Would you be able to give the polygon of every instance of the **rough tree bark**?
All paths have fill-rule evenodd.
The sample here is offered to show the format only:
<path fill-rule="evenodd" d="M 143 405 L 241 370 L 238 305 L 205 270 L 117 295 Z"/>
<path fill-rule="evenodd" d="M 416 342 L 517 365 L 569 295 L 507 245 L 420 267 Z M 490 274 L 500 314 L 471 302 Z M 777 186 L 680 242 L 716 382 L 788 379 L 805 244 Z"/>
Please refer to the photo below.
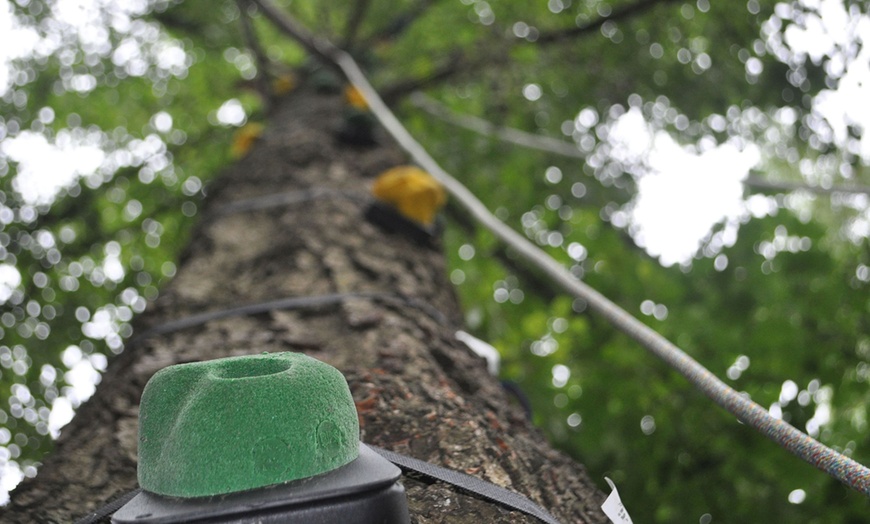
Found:
<path fill-rule="evenodd" d="M 96 393 L 66 428 L 36 477 L 19 486 L 0 518 L 3 522 L 69 522 L 136 486 L 137 412 L 141 389 L 154 372 L 171 364 L 262 352 L 301 351 L 337 367 L 347 377 L 360 415 L 363 441 L 476 475 L 527 495 L 565 522 L 607 522 L 599 508 L 604 496 L 587 477 L 583 467 L 549 446 L 486 370 L 485 363 L 454 338 L 461 321 L 459 306 L 445 274 L 444 259 L 437 249 L 421 246 L 401 235 L 388 233 L 363 218 L 365 203 L 346 192 L 364 196 L 371 176 L 404 161 L 403 155 L 383 138 L 379 147 L 355 148 L 337 143 L 335 137 L 342 120 L 342 106 L 337 97 L 300 90 L 277 109 L 270 129 L 248 157 L 229 169 L 213 187 L 174 280 L 138 322 L 139 331 L 198 313 L 282 298 L 358 292 L 391 293 L 413 298 L 412 302 L 388 296 L 346 298 L 335 304 L 224 319 L 131 343 L 110 365 Z M 404 478 L 414 522 L 531 522 L 535 520 L 437 485 Z M 322 192 L 287 205 L 257 210 L 239 210 L 231 205 L 245 199 L 314 188 L 344 192 Z"/>

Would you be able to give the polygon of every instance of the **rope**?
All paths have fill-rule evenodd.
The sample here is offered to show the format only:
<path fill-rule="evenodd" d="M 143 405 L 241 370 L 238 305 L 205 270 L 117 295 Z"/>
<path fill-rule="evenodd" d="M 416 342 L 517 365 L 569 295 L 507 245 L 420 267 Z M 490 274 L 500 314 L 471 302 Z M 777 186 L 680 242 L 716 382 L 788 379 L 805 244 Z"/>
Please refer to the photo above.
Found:
<path fill-rule="evenodd" d="M 250 0 L 260 7 L 264 15 L 278 27 L 330 67 L 340 71 L 364 96 L 372 112 L 397 143 L 424 169 L 429 172 L 468 213 L 500 240 L 510 246 L 526 262 L 541 271 L 569 295 L 586 301 L 590 308 L 607 319 L 618 329 L 637 341 L 645 348 L 674 368 L 712 400 L 745 423 L 781 445 L 797 456 L 854 489 L 870 496 L 870 469 L 816 441 L 787 423 L 772 416 L 763 408 L 735 391 L 676 346 L 588 285 L 578 279 L 546 253 L 493 215 L 470 190 L 441 168 L 431 156 L 409 133 L 385 104 L 352 57 L 326 40 L 316 37 L 268 0 Z"/>
<path fill-rule="evenodd" d="M 773 417 L 767 410 L 727 385 L 680 349 L 646 326 L 641 329 L 624 319 L 617 321 L 613 316 L 610 321 L 624 325 L 623 331 L 677 370 L 717 404 L 736 416 L 740 420 L 810 464 L 865 495 L 870 495 L 870 469 L 813 439 L 784 421 Z M 616 315 L 625 312 L 618 310 L 610 313 Z"/>

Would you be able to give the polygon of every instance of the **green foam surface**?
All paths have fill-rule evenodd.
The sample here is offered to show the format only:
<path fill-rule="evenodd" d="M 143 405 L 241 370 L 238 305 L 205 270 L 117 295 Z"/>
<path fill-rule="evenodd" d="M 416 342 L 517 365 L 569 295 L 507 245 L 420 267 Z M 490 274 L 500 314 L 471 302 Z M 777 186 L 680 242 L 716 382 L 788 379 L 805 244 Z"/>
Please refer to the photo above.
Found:
<path fill-rule="evenodd" d="M 359 427 L 356 409 L 346 381 L 338 369 L 299 353 L 276 353 L 229 358 L 167 367 L 155 374 L 145 387 L 140 404 L 138 481 L 143 489 L 158 494 L 184 498 L 216 495 L 262 487 L 321 474 L 351 462 L 359 453 Z"/>

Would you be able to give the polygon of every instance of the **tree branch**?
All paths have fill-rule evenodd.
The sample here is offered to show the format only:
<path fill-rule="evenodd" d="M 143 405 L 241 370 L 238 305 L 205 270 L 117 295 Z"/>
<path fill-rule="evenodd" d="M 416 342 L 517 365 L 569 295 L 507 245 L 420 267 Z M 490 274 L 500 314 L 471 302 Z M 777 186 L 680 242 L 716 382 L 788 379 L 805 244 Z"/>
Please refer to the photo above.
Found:
<path fill-rule="evenodd" d="M 352 9 L 346 25 L 342 42 L 342 47 L 346 49 L 351 49 L 354 47 L 359 28 L 371 4 L 371 0 L 357 0 Z"/>
<path fill-rule="evenodd" d="M 673 3 L 678 0 L 641 0 L 635 3 L 624 5 L 612 11 L 607 15 L 599 17 L 580 26 L 540 34 L 534 43 L 548 43 L 557 42 L 592 32 L 596 31 L 607 22 L 613 22 L 629 18 L 642 13 L 661 4 Z"/>
<path fill-rule="evenodd" d="M 805 191 L 816 194 L 823 195 L 831 195 L 837 193 L 870 195 L 870 186 L 857 185 L 853 186 L 833 185 L 829 187 L 825 187 L 795 182 L 781 181 L 772 181 L 764 180 L 755 176 L 751 176 L 742 182 L 748 187 L 756 188 L 764 190 L 787 191 Z"/>
<path fill-rule="evenodd" d="M 351 57 L 325 40 L 317 37 L 288 15 L 284 13 L 267 1 L 255 0 L 248 0 L 260 7 L 267 19 L 292 38 L 325 66 L 332 69 L 341 76 L 347 76 L 339 64 L 340 55 L 344 55 L 344 59 L 353 61 Z"/>
<path fill-rule="evenodd" d="M 443 185 L 447 191 L 479 223 L 515 251 L 518 256 L 540 271 L 567 294 L 585 300 L 590 307 L 613 325 L 680 373 L 689 381 L 721 407 L 797 456 L 856 490 L 870 495 L 870 469 L 827 447 L 798 430 L 783 420 L 773 417 L 767 410 L 734 390 L 666 338 L 634 317 L 586 283 L 579 280 L 549 255 L 495 217 L 471 191 L 441 168 L 429 154 L 408 132 L 379 96 L 350 55 L 322 39 L 316 39 L 287 15 L 277 9 L 267 0 L 252 0 L 263 8 L 269 19 L 308 49 L 316 50 L 318 56 L 334 62 L 333 66 L 341 70 L 348 79 L 365 97 L 372 112 L 397 143 L 424 169 Z"/>
<path fill-rule="evenodd" d="M 435 73 L 425 78 L 403 80 L 382 90 L 382 98 L 390 104 L 403 95 L 434 84 L 460 73 L 484 66 L 484 60 L 470 60 L 461 55 L 454 55 L 447 65 L 442 67 Z M 638 15 L 660 4 L 675 2 L 677 0 L 642 0 L 638 3 L 625 6 L 582 26 L 541 34 L 531 43 L 536 44 L 560 42 L 569 38 L 596 31 L 607 22 L 620 20 Z M 506 42 L 507 47 L 531 42 L 517 40 Z M 421 6 L 427 7 L 435 1 L 430 2 L 421 2 Z M 422 9 L 414 15 L 420 14 L 426 10 Z M 491 59 L 487 59 L 485 63 L 490 63 Z M 567 156 L 575 156 L 573 153 Z"/>
<path fill-rule="evenodd" d="M 491 62 L 491 56 L 484 60 L 469 60 L 465 55 L 454 53 L 451 59 L 434 73 L 424 78 L 415 78 L 398 81 L 393 85 L 382 89 L 382 98 L 389 104 L 404 95 L 425 87 L 433 85 L 457 74 L 475 69 Z M 556 42 L 598 30 L 604 23 L 628 18 L 644 12 L 660 3 L 671 3 L 677 0 L 643 0 L 637 3 L 623 7 L 582 26 L 542 34 L 532 43 L 536 44 Z M 418 8 L 400 17 L 397 23 L 390 25 L 400 28 L 396 31 L 386 31 L 384 35 L 376 35 L 368 40 L 362 47 L 370 46 L 381 38 L 393 37 L 406 29 L 418 17 L 424 13 L 437 0 L 429 0 L 419 2 Z M 506 47 L 530 42 L 516 40 L 506 42 Z"/>
<path fill-rule="evenodd" d="M 425 77 L 410 78 L 398 81 L 385 87 L 384 86 L 382 98 L 386 103 L 391 104 L 406 94 L 431 86 L 451 77 L 460 72 L 469 70 L 473 64 L 469 61 L 463 59 L 462 55 L 454 52 L 444 65 L 442 65 L 431 74 Z"/>
<path fill-rule="evenodd" d="M 476 116 L 457 114 L 420 92 L 411 95 L 411 103 L 417 107 L 440 119 L 457 126 L 470 130 L 487 137 L 494 137 L 503 141 L 524 147 L 578 159 L 585 159 L 586 155 L 573 144 L 562 140 L 537 135 L 513 128 L 499 126 Z"/>
<path fill-rule="evenodd" d="M 488 137 L 494 137 L 500 140 L 523 147 L 574 158 L 585 159 L 586 155 L 574 145 L 565 141 L 537 135 L 513 128 L 500 126 L 481 118 L 471 115 L 457 114 L 423 93 L 418 92 L 411 95 L 411 104 L 444 121 Z M 764 190 L 787 191 L 804 191 L 821 195 L 830 195 L 838 193 L 870 195 L 870 186 L 860 185 L 849 186 L 833 185 L 829 187 L 815 186 L 797 182 L 779 181 L 768 181 L 755 176 L 751 176 L 742 182 L 745 186 Z"/>
<path fill-rule="evenodd" d="M 678 0 L 642 0 L 635 4 L 627 5 L 595 20 L 578 27 L 541 34 L 532 43 L 524 40 L 513 40 L 506 43 L 506 47 L 526 43 L 537 44 L 559 42 L 572 37 L 594 32 L 607 22 L 620 20 L 640 14 L 660 4 L 671 3 Z M 398 82 L 394 85 L 383 90 L 383 97 L 387 102 L 391 102 L 405 94 L 436 83 L 446 79 L 458 73 L 465 72 L 484 65 L 483 60 L 470 60 L 461 55 L 457 55 L 447 65 L 434 74 L 422 79 L 412 79 Z M 421 6 L 427 7 L 435 1 L 421 2 Z M 421 14 L 426 10 L 422 9 L 415 16 Z M 487 59 L 485 63 L 490 63 L 491 59 Z M 567 156 L 575 156 L 571 154 Z"/>
<path fill-rule="evenodd" d="M 399 14 L 392 18 L 388 25 L 380 30 L 375 32 L 361 41 L 360 47 L 365 48 L 370 48 L 383 41 L 395 39 L 412 26 L 414 22 L 427 12 L 429 8 L 436 4 L 438 0 L 420 0 L 406 12 Z"/>
<path fill-rule="evenodd" d="M 268 60 L 264 52 L 257 39 L 251 19 L 248 13 L 248 9 L 254 6 L 246 0 L 237 0 L 237 5 L 240 11 L 240 22 L 242 35 L 246 46 L 251 50 L 255 58 L 257 69 L 255 81 L 257 89 L 262 99 L 263 107 L 263 112 L 267 114 L 270 112 L 272 103 L 272 92 L 267 75 L 268 64 Z"/>

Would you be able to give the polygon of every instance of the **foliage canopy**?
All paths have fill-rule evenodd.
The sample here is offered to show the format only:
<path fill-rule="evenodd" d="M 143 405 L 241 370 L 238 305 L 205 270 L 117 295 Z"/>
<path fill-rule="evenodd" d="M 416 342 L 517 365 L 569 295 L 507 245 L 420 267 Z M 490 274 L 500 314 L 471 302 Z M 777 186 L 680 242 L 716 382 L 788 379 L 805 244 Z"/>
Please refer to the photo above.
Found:
<path fill-rule="evenodd" d="M 860 101 L 868 96 L 870 20 L 865 2 L 834 0 L 719 2 L 553 0 L 533 3 L 474 0 L 299 1 L 281 4 L 311 29 L 352 51 L 419 140 L 508 223 L 522 231 L 602 293 L 641 317 L 739 390 L 827 444 L 870 464 L 870 299 L 869 117 Z M 7 34 L 0 78 L 0 452 L 2 487 L 10 490 L 21 475 L 32 475 L 68 413 L 90 394 L 108 358 L 122 350 L 131 322 L 175 270 L 174 263 L 207 184 L 232 157 L 234 131 L 269 116 L 260 78 L 288 82 L 290 73 L 317 81 L 326 74 L 248 5 L 236 1 L 0 1 L 0 33 Z M 737 423 L 687 386 L 686 381 L 512 259 L 490 236 L 455 216 L 444 237 L 470 328 L 502 351 L 504 378 L 518 383 L 531 399 L 536 422 L 598 477 L 614 478 L 635 518 L 659 522 L 724 521 L 851 522 L 866 515 L 866 501 Z M 481 116 L 493 124 L 573 143 L 585 160 L 520 148 L 437 119 L 408 100 L 419 89 L 451 111 Z M 700 222 L 700 232 L 689 238 L 692 256 L 664 251 L 643 211 L 645 203 L 671 171 L 688 172 L 659 199 L 678 216 L 664 236 L 681 237 L 683 223 Z M 736 193 L 732 208 L 706 220 L 700 212 L 721 200 L 722 193 Z"/>

